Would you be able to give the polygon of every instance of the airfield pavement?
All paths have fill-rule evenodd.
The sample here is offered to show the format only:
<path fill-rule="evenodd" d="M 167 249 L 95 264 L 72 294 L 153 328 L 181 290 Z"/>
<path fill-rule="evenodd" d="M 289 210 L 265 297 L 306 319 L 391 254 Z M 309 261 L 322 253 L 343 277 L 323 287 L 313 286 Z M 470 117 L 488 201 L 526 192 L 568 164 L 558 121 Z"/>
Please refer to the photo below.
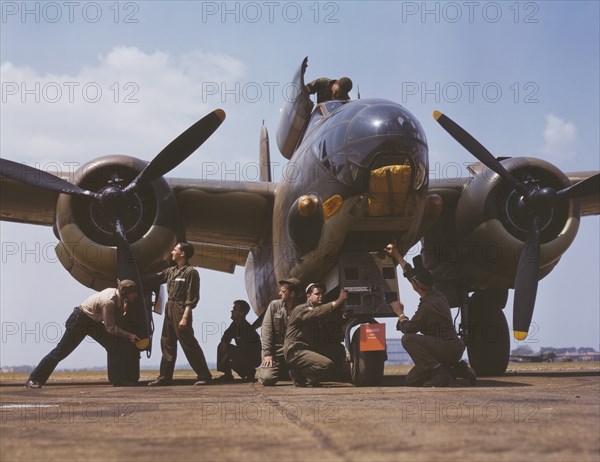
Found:
<path fill-rule="evenodd" d="M 135 460 L 153 461 L 220 460 L 267 461 L 303 460 L 421 460 L 600 461 L 600 363 L 512 364 L 507 374 L 501 377 L 479 379 L 476 388 L 459 379 L 450 388 L 416 389 L 402 386 L 408 366 L 387 366 L 383 386 L 367 388 L 331 383 L 320 389 L 295 388 L 288 381 L 266 389 L 255 382 L 193 387 L 193 371 L 178 370 L 174 386 L 154 388 L 144 386 L 156 373 L 143 370 L 140 387 L 116 388 L 109 385 L 104 372 L 56 373 L 42 390 L 24 389 L 25 374 L 0 374 L 0 461 L 8 461 Z"/>

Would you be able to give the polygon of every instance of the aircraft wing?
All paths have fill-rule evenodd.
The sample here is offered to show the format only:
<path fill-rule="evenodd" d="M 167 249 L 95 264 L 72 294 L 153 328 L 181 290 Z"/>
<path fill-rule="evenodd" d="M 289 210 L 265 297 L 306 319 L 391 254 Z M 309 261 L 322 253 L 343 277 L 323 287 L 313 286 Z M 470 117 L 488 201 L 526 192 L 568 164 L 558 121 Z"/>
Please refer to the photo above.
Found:
<path fill-rule="evenodd" d="M 257 245 L 262 236 L 271 229 L 274 196 L 276 183 L 238 182 L 180 179 L 168 179 L 177 199 L 186 229 L 186 239 L 195 246 L 196 253 L 191 262 L 195 266 L 226 272 L 233 273 L 236 265 L 244 266 L 250 249 Z"/>
<path fill-rule="evenodd" d="M 581 216 L 600 215 L 600 197 L 597 193 L 596 195 L 582 198 L 580 200 Z M 566 173 L 567 176 L 573 185 L 588 178 L 599 172 L 595 172 L 588 171 L 586 172 L 578 172 Z"/>
<path fill-rule="evenodd" d="M 166 178 L 175 194 L 186 238 L 195 248 L 195 255 L 192 261 L 193 265 L 209 269 L 233 273 L 236 265 L 244 266 L 250 249 L 256 245 L 263 234 L 271 228 L 274 192 L 276 188 L 276 183 L 265 183 Z M 30 224 L 49 226 L 53 226 L 58 194 L 3 178 L 0 182 L 0 220 Z M 62 178 L 68 179 L 67 174 L 57 174 Z"/>
<path fill-rule="evenodd" d="M 7 221 L 39 225 L 52 226 L 54 218 L 58 193 L 33 187 L 11 180 L 2 178 L 0 181 L 0 220 Z"/>

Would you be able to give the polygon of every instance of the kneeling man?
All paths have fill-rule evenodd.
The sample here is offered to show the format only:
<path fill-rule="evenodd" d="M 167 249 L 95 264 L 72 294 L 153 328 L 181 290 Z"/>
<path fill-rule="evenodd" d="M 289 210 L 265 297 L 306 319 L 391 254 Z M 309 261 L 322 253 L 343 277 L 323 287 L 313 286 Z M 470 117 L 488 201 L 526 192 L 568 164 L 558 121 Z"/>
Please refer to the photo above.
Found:
<path fill-rule="evenodd" d="M 306 383 L 294 380 L 295 386 L 320 386 L 320 381 L 334 366 L 333 361 L 324 355 L 317 353 L 319 346 L 319 323 L 320 319 L 337 309 L 343 304 L 348 297 L 347 291 L 341 290 L 339 298 L 331 303 L 322 304 L 322 300 L 325 290 L 325 285 L 318 283 L 311 283 L 306 289 L 307 303 L 297 306 L 292 313 L 288 325 L 284 346 L 284 357 L 290 368 L 297 369 L 306 379 Z"/>
<path fill-rule="evenodd" d="M 395 246 L 390 244 L 387 249 L 388 254 L 400 263 L 413 288 L 420 296 L 420 302 L 414 316 L 410 318 L 404 314 L 404 305 L 399 301 L 391 302 L 392 307 L 398 316 L 397 329 L 403 332 L 402 345 L 413 361 L 415 365 L 406 376 L 406 386 L 448 387 L 452 376 L 450 368 L 456 368 L 466 346 L 458 336 L 454 327 L 449 304 L 445 296 L 441 292 L 434 288 L 434 278 L 431 272 L 423 266 L 419 257 L 414 258 L 415 265 L 414 269 L 406 262 Z"/>

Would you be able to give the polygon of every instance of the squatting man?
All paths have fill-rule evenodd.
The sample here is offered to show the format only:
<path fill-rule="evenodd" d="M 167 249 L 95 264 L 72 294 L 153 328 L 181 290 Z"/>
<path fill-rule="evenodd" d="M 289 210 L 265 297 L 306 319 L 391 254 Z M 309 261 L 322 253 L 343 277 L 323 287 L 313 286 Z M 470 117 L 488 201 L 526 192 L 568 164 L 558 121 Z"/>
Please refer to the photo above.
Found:
<path fill-rule="evenodd" d="M 386 249 L 386 253 L 403 268 L 404 275 L 410 282 L 414 291 L 419 294 L 421 300 L 412 319 L 405 315 L 404 306 L 400 300 L 391 303 L 393 310 L 398 315 L 397 329 L 404 334 L 401 341 L 403 346 L 415 364 L 406 377 L 406 386 L 448 387 L 452 377 L 467 378 L 473 386 L 476 380 L 475 372 L 465 362 L 460 360 L 466 347 L 455 331 L 449 304 L 445 296 L 435 288 L 433 274 L 423 266 L 420 256 L 413 258 L 414 268 L 407 263 L 394 244 L 389 244 Z"/>

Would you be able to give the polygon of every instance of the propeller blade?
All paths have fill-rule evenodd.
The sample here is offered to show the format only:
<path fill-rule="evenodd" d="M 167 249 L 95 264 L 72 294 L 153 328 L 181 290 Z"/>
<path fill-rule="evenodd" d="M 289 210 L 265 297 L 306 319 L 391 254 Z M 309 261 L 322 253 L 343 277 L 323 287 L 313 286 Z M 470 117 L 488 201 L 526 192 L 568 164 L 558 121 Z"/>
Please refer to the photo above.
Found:
<path fill-rule="evenodd" d="M 599 173 L 580 182 L 567 188 L 563 189 L 556 194 L 560 198 L 576 198 L 589 196 L 596 195 L 600 195 L 600 173 Z"/>
<path fill-rule="evenodd" d="M 6 159 L 0 159 L 0 177 L 10 179 L 30 186 L 72 195 L 92 197 L 96 199 L 100 197 L 98 194 L 81 188 L 73 184 L 54 175 L 32 167 Z"/>
<path fill-rule="evenodd" d="M 146 302 L 146 299 L 141 280 L 140 274 L 129 244 L 127 240 L 120 219 L 115 219 L 115 225 L 117 237 L 117 275 L 119 280 L 129 279 L 135 282 L 138 287 L 138 297 L 134 305 L 130 309 L 133 316 L 130 321 L 132 325 L 125 329 L 134 332 L 141 340 L 135 344 L 139 350 L 146 350 L 152 347 L 150 339 L 152 333 L 151 314 Z"/>
<path fill-rule="evenodd" d="M 465 130 L 451 119 L 439 111 L 433 111 L 433 118 L 459 143 L 470 153 L 485 165 L 504 179 L 512 183 L 514 187 L 520 191 L 525 196 L 528 192 L 527 187 L 508 172 L 496 158 L 484 146 Z"/>
<path fill-rule="evenodd" d="M 162 150 L 125 190 L 128 191 L 134 188 L 136 184 L 152 181 L 164 175 L 177 166 L 187 158 L 207 140 L 221 124 L 225 118 L 225 112 L 221 109 L 217 109 L 194 124 L 181 134 Z"/>
<path fill-rule="evenodd" d="M 534 215 L 528 237 L 520 256 L 515 279 L 513 317 L 513 329 L 515 340 L 524 340 L 527 336 L 533 314 L 539 279 L 540 242 L 540 218 Z"/>

